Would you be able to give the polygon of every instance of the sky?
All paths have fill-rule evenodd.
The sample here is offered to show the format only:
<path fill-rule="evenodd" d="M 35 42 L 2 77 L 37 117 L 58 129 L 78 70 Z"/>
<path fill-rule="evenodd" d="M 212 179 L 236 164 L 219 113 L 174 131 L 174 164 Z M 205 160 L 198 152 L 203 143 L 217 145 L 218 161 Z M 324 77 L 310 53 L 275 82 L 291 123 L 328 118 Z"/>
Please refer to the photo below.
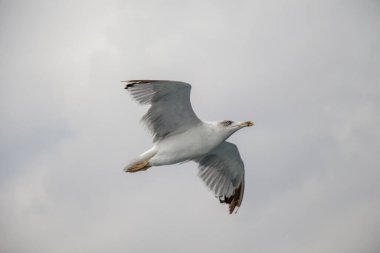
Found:
<path fill-rule="evenodd" d="M 0 2 L 0 241 L 0 252 L 72 253 L 99 252 L 285 252 L 298 253 L 379 252 L 380 216 L 380 129 L 380 1 L 370 0 L 207 1 L 142 0 L 74 1 L 4 1 Z M 121 170 L 129 161 L 152 146 L 151 136 L 139 120 L 148 108 L 133 102 L 120 81 L 131 79 L 165 79 L 185 81 L 193 85 L 191 99 L 196 114 L 203 120 L 253 120 L 257 126 L 239 131 L 228 139 L 239 147 L 246 169 L 246 187 L 243 204 L 236 215 L 229 215 L 227 206 L 221 205 L 197 176 L 197 165 L 193 163 L 156 167 L 142 173 L 126 174 Z"/>

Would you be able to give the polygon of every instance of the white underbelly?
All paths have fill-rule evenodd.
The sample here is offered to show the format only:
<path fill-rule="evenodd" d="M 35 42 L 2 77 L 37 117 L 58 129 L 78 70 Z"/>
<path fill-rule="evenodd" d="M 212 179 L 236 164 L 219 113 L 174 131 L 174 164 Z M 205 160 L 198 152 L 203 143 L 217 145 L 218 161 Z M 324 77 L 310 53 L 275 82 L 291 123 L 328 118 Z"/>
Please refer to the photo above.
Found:
<path fill-rule="evenodd" d="M 186 132 L 177 135 L 171 136 L 157 143 L 156 143 L 158 151 L 156 155 L 150 160 L 150 164 L 153 166 L 165 165 L 177 163 L 185 161 L 190 160 L 203 155 L 207 153 L 222 142 L 224 140 L 221 140 L 211 132 L 200 129 L 193 129 Z"/>

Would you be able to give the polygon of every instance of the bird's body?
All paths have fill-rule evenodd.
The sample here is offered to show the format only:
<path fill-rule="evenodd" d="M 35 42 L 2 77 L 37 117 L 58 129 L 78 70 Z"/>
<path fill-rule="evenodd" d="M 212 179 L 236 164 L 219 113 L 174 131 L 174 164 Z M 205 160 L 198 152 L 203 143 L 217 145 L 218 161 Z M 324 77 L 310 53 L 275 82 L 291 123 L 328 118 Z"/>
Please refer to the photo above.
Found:
<path fill-rule="evenodd" d="M 244 190 L 244 166 L 236 146 L 225 141 L 232 134 L 243 127 L 254 125 L 251 121 L 247 122 L 235 122 L 229 121 L 213 122 L 203 121 L 198 118 L 193 111 L 190 102 L 190 85 L 182 82 L 150 80 L 134 80 L 128 82 L 126 87 L 135 99 L 142 104 L 152 104 L 143 119 L 153 133 L 154 146 L 142 154 L 125 167 L 125 172 L 135 172 L 145 170 L 153 166 L 169 165 L 189 161 L 198 162 L 200 170 L 199 175 L 215 193 L 222 203 L 228 203 L 230 207 L 230 213 L 241 204 Z"/>
<path fill-rule="evenodd" d="M 150 160 L 150 165 L 155 166 L 173 164 L 185 161 L 189 161 L 197 158 L 207 153 L 220 144 L 227 138 L 222 132 L 218 132 L 215 124 L 207 122 L 201 122 L 201 123 L 183 133 L 177 134 L 156 142 L 154 147 L 157 151 L 156 155 Z"/>

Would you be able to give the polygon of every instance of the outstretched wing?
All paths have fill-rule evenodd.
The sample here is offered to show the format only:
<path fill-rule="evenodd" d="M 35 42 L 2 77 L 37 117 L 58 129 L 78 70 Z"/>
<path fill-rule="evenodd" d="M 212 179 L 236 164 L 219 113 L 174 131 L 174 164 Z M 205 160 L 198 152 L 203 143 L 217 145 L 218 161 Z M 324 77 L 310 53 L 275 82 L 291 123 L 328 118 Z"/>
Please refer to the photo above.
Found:
<path fill-rule="evenodd" d="M 199 163 L 199 175 L 206 184 L 215 194 L 219 198 L 220 202 L 229 204 L 229 212 L 232 213 L 236 207 L 240 207 L 243 198 L 244 190 L 244 164 L 237 148 L 234 144 L 225 141 L 210 152 L 196 160 L 195 161 Z"/>
<path fill-rule="evenodd" d="M 142 119 L 153 133 L 154 141 L 157 141 L 171 135 L 183 132 L 201 122 L 194 112 L 190 102 L 190 97 L 191 85 L 183 82 L 158 80 L 130 80 L 125 87 L 131 94 L 135 100 L 141 104 L 150 104 L 151 106 Z"/>

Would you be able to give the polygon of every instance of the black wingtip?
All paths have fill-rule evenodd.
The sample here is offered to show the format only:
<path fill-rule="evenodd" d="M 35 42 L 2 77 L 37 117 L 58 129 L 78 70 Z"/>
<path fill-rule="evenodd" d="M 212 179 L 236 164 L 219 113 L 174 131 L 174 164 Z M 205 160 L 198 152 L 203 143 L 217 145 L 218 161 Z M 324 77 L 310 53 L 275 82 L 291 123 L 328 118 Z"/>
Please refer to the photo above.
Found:
<path fill-rule="evenodd" d="M 158 82 L 157 80 L 130 80 L 128 81 L 123 81 L 121 82 L 126 82 L 128 83 L 125 88 L 126 89 L 131 88 L 129 87 L 133 87 L 137 84 L 145 84 L 149 83 Z"/>
<path fill-rule="evenodd" d="M 131 84 L 127 84 L 125 88 L 126 89 L 131 88 L 129 87 L 134 87 L 135 84 L 133 83 Z"/>
<path fill-rule="evenodd" d="M 130 83 L 133 81 L 122 81 L 120 82 L 124 82 L 128 83 L 125 87 L 124 89 L 127 89 L 131 87 L 134 87 L 135 83 Z"/>

